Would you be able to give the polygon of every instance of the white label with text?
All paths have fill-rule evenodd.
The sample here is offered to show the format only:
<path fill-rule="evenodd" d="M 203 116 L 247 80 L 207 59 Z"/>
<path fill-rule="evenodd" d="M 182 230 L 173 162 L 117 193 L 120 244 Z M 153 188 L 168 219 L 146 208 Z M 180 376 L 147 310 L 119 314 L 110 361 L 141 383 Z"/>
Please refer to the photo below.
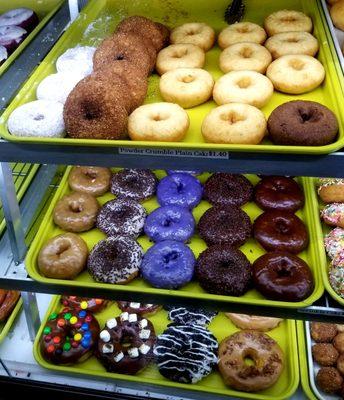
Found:
<path fill-rule="evenodd" d="M 214 158 L 223 159 L 229 159 L 229 154 L 225 151 L 201 150 L 194 150 L 172 149 L 157 149 L 135 148 L 121 148 L 121 146 L 118 150 L 119 154 L 124 154 L 158 156 L 184 157 Z"/>

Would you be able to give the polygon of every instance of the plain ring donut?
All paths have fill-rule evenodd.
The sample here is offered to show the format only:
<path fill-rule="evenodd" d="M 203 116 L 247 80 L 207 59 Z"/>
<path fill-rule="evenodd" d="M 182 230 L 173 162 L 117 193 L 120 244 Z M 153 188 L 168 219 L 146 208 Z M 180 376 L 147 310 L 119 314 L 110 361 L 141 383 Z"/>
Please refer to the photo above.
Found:
<path fill-rule="evenodd" d="M 318 40 L 314 36 L 307 32 L 282 32 L 271 37 L 267 39 L 264 45 L 268 50 L 271 54 L 274 59 L 278 58 L 285 55 L 300 54 L 308 55 L 314 57 L 318 51 L 319 47 Z"/>
<path fill-rule="evenodd" d="M 219 61 L 219 65 L 221 70 L 225 73 L 235 70 L 250 70 L 255 71 L 261 73 L 265 73 L 268 66 L 271 63 L 272 59 L 270 52 L 263 46 L 259 44 L 255 43 L 247 42 L 240 42 L 232 45 L 223 50 L 220 56 Z"/>
<path fill-rule="evenodd" d="M 254 71 L 232 71 L 219 78 L 214 86 L 213 95 L 214 101 L 219 105 L 231 103 L 240 103 L 249 104 L 260 109 L 267 104 L 273 94 L 274 88 L 270 80 L 264 75 Z"/>
<path fill-rule="evenodd" d="M 215 31 L 211 27 L 204 23 L 186 23 L 172 30 L 170 36 L 170 40 L 172 44 L 176 44 L 183 43 L 193 44 L 201 48 L 205 51 L 210 50 L 214 44 L 215 38 Z"/>
<path fill-rule="evenodd" d="M 241 22 L 230 25 L 221 31 L 218 37 L 218 43 L 220 48 L 224 49 L 233 44 L 241 42 L 251 42 L 261 44 L 265 42 L 267 36 L 264 29 L 258 25 L 250 22 Z"/>
<path fill-rule="evenodd" d="M 313 27 L 311 18 L 305 14 L 299 11 L 284 9 L 286 10 L 280 10 L 271 14 L 265 18 L 264 23 L 264 27 L 269 36 L 271 36 L 283 32 L 311 32 Z"/>
<path fill-rule="evenodd" d="M 187 113 L 179 105 L 171 103 L 153 103 L 144 105 L 136 109 L 130 116 L 128 122 L 128 132 L 131 140 L 156 141 L 166 142 L 175 141 L 182 141 L 189 127 L 190 121 Z"/>
<path fill-rule="evenodd" d="M 156 64 L 156 68 L 157 72 L 161 75 L 170 70 L 181 68 L 203 68 L 205 61 L 205 52 L 199 47 L 195 45 L 191 44 L 174 44 L 167 47 L 160 51 L 157 57 Z"/>
<path fill-rule="evenodd" d="M 204 118 L 201 129 L 205 141 L 209 143 L 247 144 L 259 144 L 264 138 L 266 131 L 266 120 L 264 114 L 257 108 L 247 104 L 235 103 L 230 103 L 215 108 Z"/>
<path fill-rule="evenodd" d="M 214 84 L 214 81 L 210 73 L 200 68 L 180 68 L 166 72 L 160 77 L 159 87 L 161 95 L 166 102 L 176 103 L 184 108 L 190 108 L 206 102 L 211 97 Z"/>
<path fill-rule="evenodd" d="M 270 64 L 267 70 L 266 75 L 272 82 L 276 90 L 284 93 L 293 94 L 300 94 L 308 92 L 318 87 L 323 81 L 325 77 L 325 70 L 323 66 L 316 58 L 306 55 L 286 55 L 277 59 Z"/>

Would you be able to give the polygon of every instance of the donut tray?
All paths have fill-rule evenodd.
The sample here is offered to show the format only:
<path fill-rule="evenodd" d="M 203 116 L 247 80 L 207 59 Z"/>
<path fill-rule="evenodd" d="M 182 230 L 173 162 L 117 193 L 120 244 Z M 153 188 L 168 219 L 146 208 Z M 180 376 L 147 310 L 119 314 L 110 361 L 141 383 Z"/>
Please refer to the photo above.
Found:
<path fill-rule="evenodd" d="M 0 343 L 2 342 L 7 335 L 13 324 L 22 307 L 23 303 L 22 299 L 20 297 L 16 305 L 9 316 L 5 321 L 1 322 L 0 323 Z"/>
<path fill-rule="evenodd" d="M 6 12 L 11 9 L 19 7 L 26 7 L 30 8 L 36 12 L 39 18 L 39 24 L 35 28 L 25 39 L 0 67 L 0 76 L 3 74 L 16 58 L 33 39 L 36 35 L 45 25 L 55 13 L 61 5 L 62 0 L 46 0 L 43 2 L 32 0 L 12 0 L 10 1 L 6 1 L 0 2 L 0 14 Z"/>
<path fill-rule="evenodd" d="M 344 80 L 333 43 L 330 39 L 330 33 L 319 1 L 295 0 L 247 0 L 244 19 L 262 25 L 264 17 L 273 12 L 284 8 L 302 10 L 313 18 L 315 36 L 319 39 L 320 49 L 318 58 L 323 64 L 326 71 L 326 78 L 323 84 L 315 90 L 302 95 L 288 95 L 275 92 L 271 100 L 262 110 L 267 117 L 279 105 L 285 102 L 298 99 L 318 101 L 334 111 L 339 121 L 339 135 L 334 143 L 324 146 L 288 146 L 274 145 L 266 138 L 260 145 L 218 144 L 205 143 L 201 133 L 201 125 L 204 118 L 215 105 L 213 100 L 188 110 L 191 124 L 184 140 L 179 142 L 153 142 L 145 141 L 54 138 L 20 137 L 11 135 L 7 128 L 7 119 L 14 109 L 25 103 L 36 99 L 35 95 L 38 84 L 48 75 L 55 72 L 55 60 L 68 49 L 78 44 L 97 46 L 103 38 L 111 33 L 119 22 L 128 15 L 144 15 L 173 27 L 192 21 L 203 21 L 211 25 L 218 32 L 226 26 L 223 16 L 229 0 L 213 0 L 210 8 L 208 0 L 199 0 L 196 8 L 193 0 L 174 0 L 166 2 L 141 0 L 123 3 L 119 0 L 101 0 L 91 2 L 84 8 L 79 17 L 69 28 L 25 84 L 0 119 L 0 135 L 7 140 L 18 142 L 63 145 L 96 146 L 150 148 L 195 149 L 280 153 L 325 154 L 341 149 L 344 144 L 344 116 L 340 109 L 343 96 Z M 207 53 L 205 69 L 211 73 L 216 81 L 222 74 L 218 64 L 220 49 L 216 46 Z M 158 102 L 162 101 L 158 88 L 159 77 L 155 74 L 150 77 L 146 103 Z"/>
<path fill-rule="evenodd" d="M 285 363 L 283 372 L 276 384 L 270 388 L 260 392 L 250 393 L 232 390 L 224 384 L 218 371 L 214 371 L 207 377 L 195 384 L 183 384 L 170 381 L 162 376 L 155 364 L 150 364 L 146 369 L 134 376 L 106 372 L 105 368 L 101 364 L 94 356 L 82 363 L 66 366 L 49 363 L 43 358 L 40 349 L 40 339 L 46 322 L 50 314 L 61 310 L 60 296 L 55 296 L 52 301 L 35 339 L 33 350 L 36 361 L 44 368 L 69 374 L 79 374 L 105 378 L 132 381 L 165 386 L 173 388 L 179 388 L 235 397 L 266 400 L 273 399 L 289 399 L 297 388 L 299 381 L 299 370 L 297 356 L 297 345 L 295 321 L 285 319 L 278 327 L 267 333 L 281 346 L 285 356 Z M 220 343 L 226 337 L 239 330 L 232 323 L 223 313 L 219 313 L 210 324 L 209 328 Z M 157 313 L 147 317 L 153 324 L 157 335 L 162 333 L 169 323 L 166 311 L 162 310 Z M 106 320 L 119 315 L 120 311 L 115 302 L 99 313 L 95 314 L 101 328 L 105 325 Z"/>
<path fill-rule="evenodd" d="M 251 290 L 241 297 L 217 295 L 206 293 L 195 280 L 177 290 L 167 290 L 154 288 L 141 278 L 136 278 L 127 285 L 100 283 L 94 281 L 87 271 L 82 272 L 75 280 L 67 280 L 47 278 L 40 274 L 37 264 L 37 260 L 40 249 L 47 240 L 64 232 L 53 223 L 53 210 L 58 200 L 65 194 L 70 192 L 68 184 L 68 175 L 72 167 L 68 167 L 66 172 L 44 218 L 37 234 L 31 245 L 26 261 L 26 267 L 30 277 L 43 283 L 52 285 L 56 283 L 70 287 L 89 287 L 107 289 L 116 292 L 135 292 L 169 296 L 180 299 L 187 298 L 234 303 L 261 305 L 289 308 L 297 308 L 309 306 L 321 296 L 324 290 L 320 273 L 317 238 L 314 233 L 313 220 L 317 215 L 314 206 L 314 194 L 309 188 L 307 179 L 299 178 L 299 182 L 305 191 L 306 206 L 296 214 L 305 222 L 308 229 L 310 240 L 309 247 L 298 255 L 308 263 L 313 273 L 315 286 L 312 295 L 300 302 L 288 302 L 267 300 L 255 290 Z M 265 252 L 252 237 L 240 248 L 248 258 L 252 262 Z M 106 237 L 102 232 L 95 228 L 80 235 L 86 242 L 90 251 L 96 243 Z M 191 239 L 189 245 L 196 257 L 206 248 L 206 244 L 196 233 Z M 263 211 L 251 201 L 242 208 L 249 215 L 252 221 Z M 193 211 L 196 222 L 211 205 L 203 200 Z M 149 213 L 159 206 L 155 198 L 142 202 L 148 213 Z M 152 244 L 146 236 L 141 236 L 138 240 L 145 252 Z M 113 194 L 107 193 L 97 199 L 102 204 L 114 198 Z M 205 173 L 198 177 L 203 184 L 208 179 L 209 174 Z M 252 183 L 256 184 L 259 179 L 253 175 L 247 175 Z M 166 173 L 162 171 L 154 171 L 160 180 Z"/>

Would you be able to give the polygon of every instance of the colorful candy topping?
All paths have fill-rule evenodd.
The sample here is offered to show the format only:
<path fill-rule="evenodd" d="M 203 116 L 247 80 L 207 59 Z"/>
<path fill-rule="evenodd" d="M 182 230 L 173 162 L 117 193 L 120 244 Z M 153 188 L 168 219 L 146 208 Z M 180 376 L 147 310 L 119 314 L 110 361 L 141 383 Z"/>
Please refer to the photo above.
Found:
<path fill-rule="evenodd" d="M 66 320 L 70 320 L 72 316 L 72 314 L 68 312 L 69 313 L 64 314 L 65 321 Z"/>
<path fill-rule="evenodd" d="M 48 326 L 46 326 L 43 331 L 43 334 L 47 335 L 51 332 L 51 328 Z"/>
<path fill-rule="evenodd" d="M 335 258 L 339 252 L 340 253 L 344 248 L 344 229 L 340 228 L 334 228 L 330 233 L 325 236 L 324 241 L 326 251 L 328 254 L 330 258 Z"/>
<path fill-rule="evenodd" d="M 76 324 L 78 321 L 77 317 L 74 316 L 70 318 L 70 323 L 72 324 Z"/>
<path fill-rule="evenodd" d="M 58 314 L 57 313 L 53 313 L 49 316 L 49 320 L 55 320 L 57 318 Z"/>
<path fill-rule="evenodd" d="M 80 307 L 84 310 L 88 308 L 88 303 L 86 301 L 82 301 L 80 304 Z"/>

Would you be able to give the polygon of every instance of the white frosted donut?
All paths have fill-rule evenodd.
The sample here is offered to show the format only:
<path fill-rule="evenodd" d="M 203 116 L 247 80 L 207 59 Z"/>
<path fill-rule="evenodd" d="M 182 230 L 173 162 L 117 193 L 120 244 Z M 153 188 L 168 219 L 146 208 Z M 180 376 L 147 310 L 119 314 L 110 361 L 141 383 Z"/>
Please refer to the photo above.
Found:
<path fill-rule="evenodd" d="M 303 54 L 311 56 L 315 56 L 318 51 L 319 47 L 318 40 L 314 36 L 307 32 L 284 32 L 272 36 L 265 41 L 265 46 L 269 51 L 274 59 L 278 58 L 284 55 Z"/>
<path fill-rule="evenodd" d="M 185 43 L 193 44 L 201 48 L 206 51 L 213 47 L 215 39 L 215 31 L 211 27 L 204 23 L 198 23 L 186 23 L 172 30 L 170 37 L 170 41 L 172 44 Z"/>
<path fill-rule="evenodd" d="M 241 22 L 232 24 L 225 28 L 221 31 L 218 37 L 218 42 L 219 46 L 223 49 L 233 44 L 243 42 L 251 42 L 261 44 L 265 41 L 267 36 L 265 30 L 260 26 L 254 23 L 248 22 Z"/>
<path fill-rule="evenodd" d="M 243 103 L 251 105 L 258 108 L 262 108 L 270 99 L 273 93 L 274 87 L 270 80 L 264 75 L 254 71 L 231 71 L 217 80 L 214 86 L 213 95 L 214 101 L 219 105 L 230 103 Z"/>
<path fill-rule="evenodd" d="M 266 120 L 264 114 L 257 108 L 247 104 L 237 103 L 230 103 L 214 108 L 204 119 L 202 125 L 202 134 L 206 142 L 211 143 L 242 144 L 259 144 L 263 139 L 266 133 Z"/>
<path fill-rule="evenodd" d="M 159 86 L 161 95 L 165 101 L 178 104 L 184 108 L 190 108 L 206 102 L 211 97 L 214 84 L 214 81 L 210 73 L 202 69 L 196 68 L 181 68 L 173 70 L 167 72 L 161 76 Z"/>
<path fill-rule="evenodd" d="M 173 141 L 181 141 L 184 137 L 189 127 L 189 118 L 187 113 L 179 105 L 171 103 L 162 102 L 158 103 L 147 104 L 139 107 L 133 111 L 128 120 L 128 132 L 131 140 L 156 141 L 170 142 Z"/>
<path fill-rule="evenodd" d="M 266 31 L 269 36 L 284 32 L 295 32 L 300 31 L 307 32 L 311 32 L 313 27 L 311 18 L 305 14 L 299 11 L 283 9 L 273 13 L 266 17 L 264 21 L 264 27 Z"/>
<path fill-rule="evenodd" d="M 321 63 L 313 57 L 306 55 L 286 55 L 277 59 L 270 64 L 267 70 L 266 75 L 272 82 L 276 90 L 286 93 L 293 94 L 300 94 L 308 92 L 319 86 L 323 81 L 325 77 L 325 70 Z"/>
<path fill-rule="evenodd" d="M 203 68 L 205 61 L 205 52 L 199 47 L 195 45 L 191 44 L 174 44 L 165 48 L 160 51 L 157 57 L 156 66 L 157 71 L 161 75 L 170 70 L 181 68 Z"/>
<path fill-rule="evenodd" d="M 268 66 L 271 63 L 272 59 L 270 52 L 263 46 L 259 44 L 250 42 L 240 42 L 232 45 L 223 50 L 220 56 L 219 61 L 220 69 L 225 73 L 235 70 L 250 70 L 262 73 L 266 73 L 265 72 Z"/>
<path fill-rule="evenodd" d="M 78 82 L 83 79 L 82 75 L 76 73 L 72 73 L 61 72 L 49 75 L 41 81 L 36 90 L 36 95 L 37 99 L 57 101 L 64 104 L 69 94 Z"/>
<path fill-rule="evenodd" d="M 95 47 L 87 46 L 78 46 L 69 49 L 57 58 L 56 65 L 57 72 L 71 72 L 80 73 L 84 77 L 92 73 L 93 69 L 93 55 L 96 49 Z"/>
<path fill-rule="evenodd" d="M 232 321 L 235 326 L 241 329 L 257 330 L 262 332 L 269 331 L 277 327 L 279 323 L 283 321 L 283 319 L 270 317 L 265 317 L 250 315 L 243 314 L 225 313 L 228 318 Z"/>
<path fill-rule="evenodd" d="M 16 136 L 49 137 L 51 138 L 56 137 L 61 137 L 65 136 L 65 130 L 63 116 L 63 104 L 58 102 L 47 100 L 37 100 L 22 105 L 15 109 L 8 118 L 7 126 L 10 133 Z"/>

